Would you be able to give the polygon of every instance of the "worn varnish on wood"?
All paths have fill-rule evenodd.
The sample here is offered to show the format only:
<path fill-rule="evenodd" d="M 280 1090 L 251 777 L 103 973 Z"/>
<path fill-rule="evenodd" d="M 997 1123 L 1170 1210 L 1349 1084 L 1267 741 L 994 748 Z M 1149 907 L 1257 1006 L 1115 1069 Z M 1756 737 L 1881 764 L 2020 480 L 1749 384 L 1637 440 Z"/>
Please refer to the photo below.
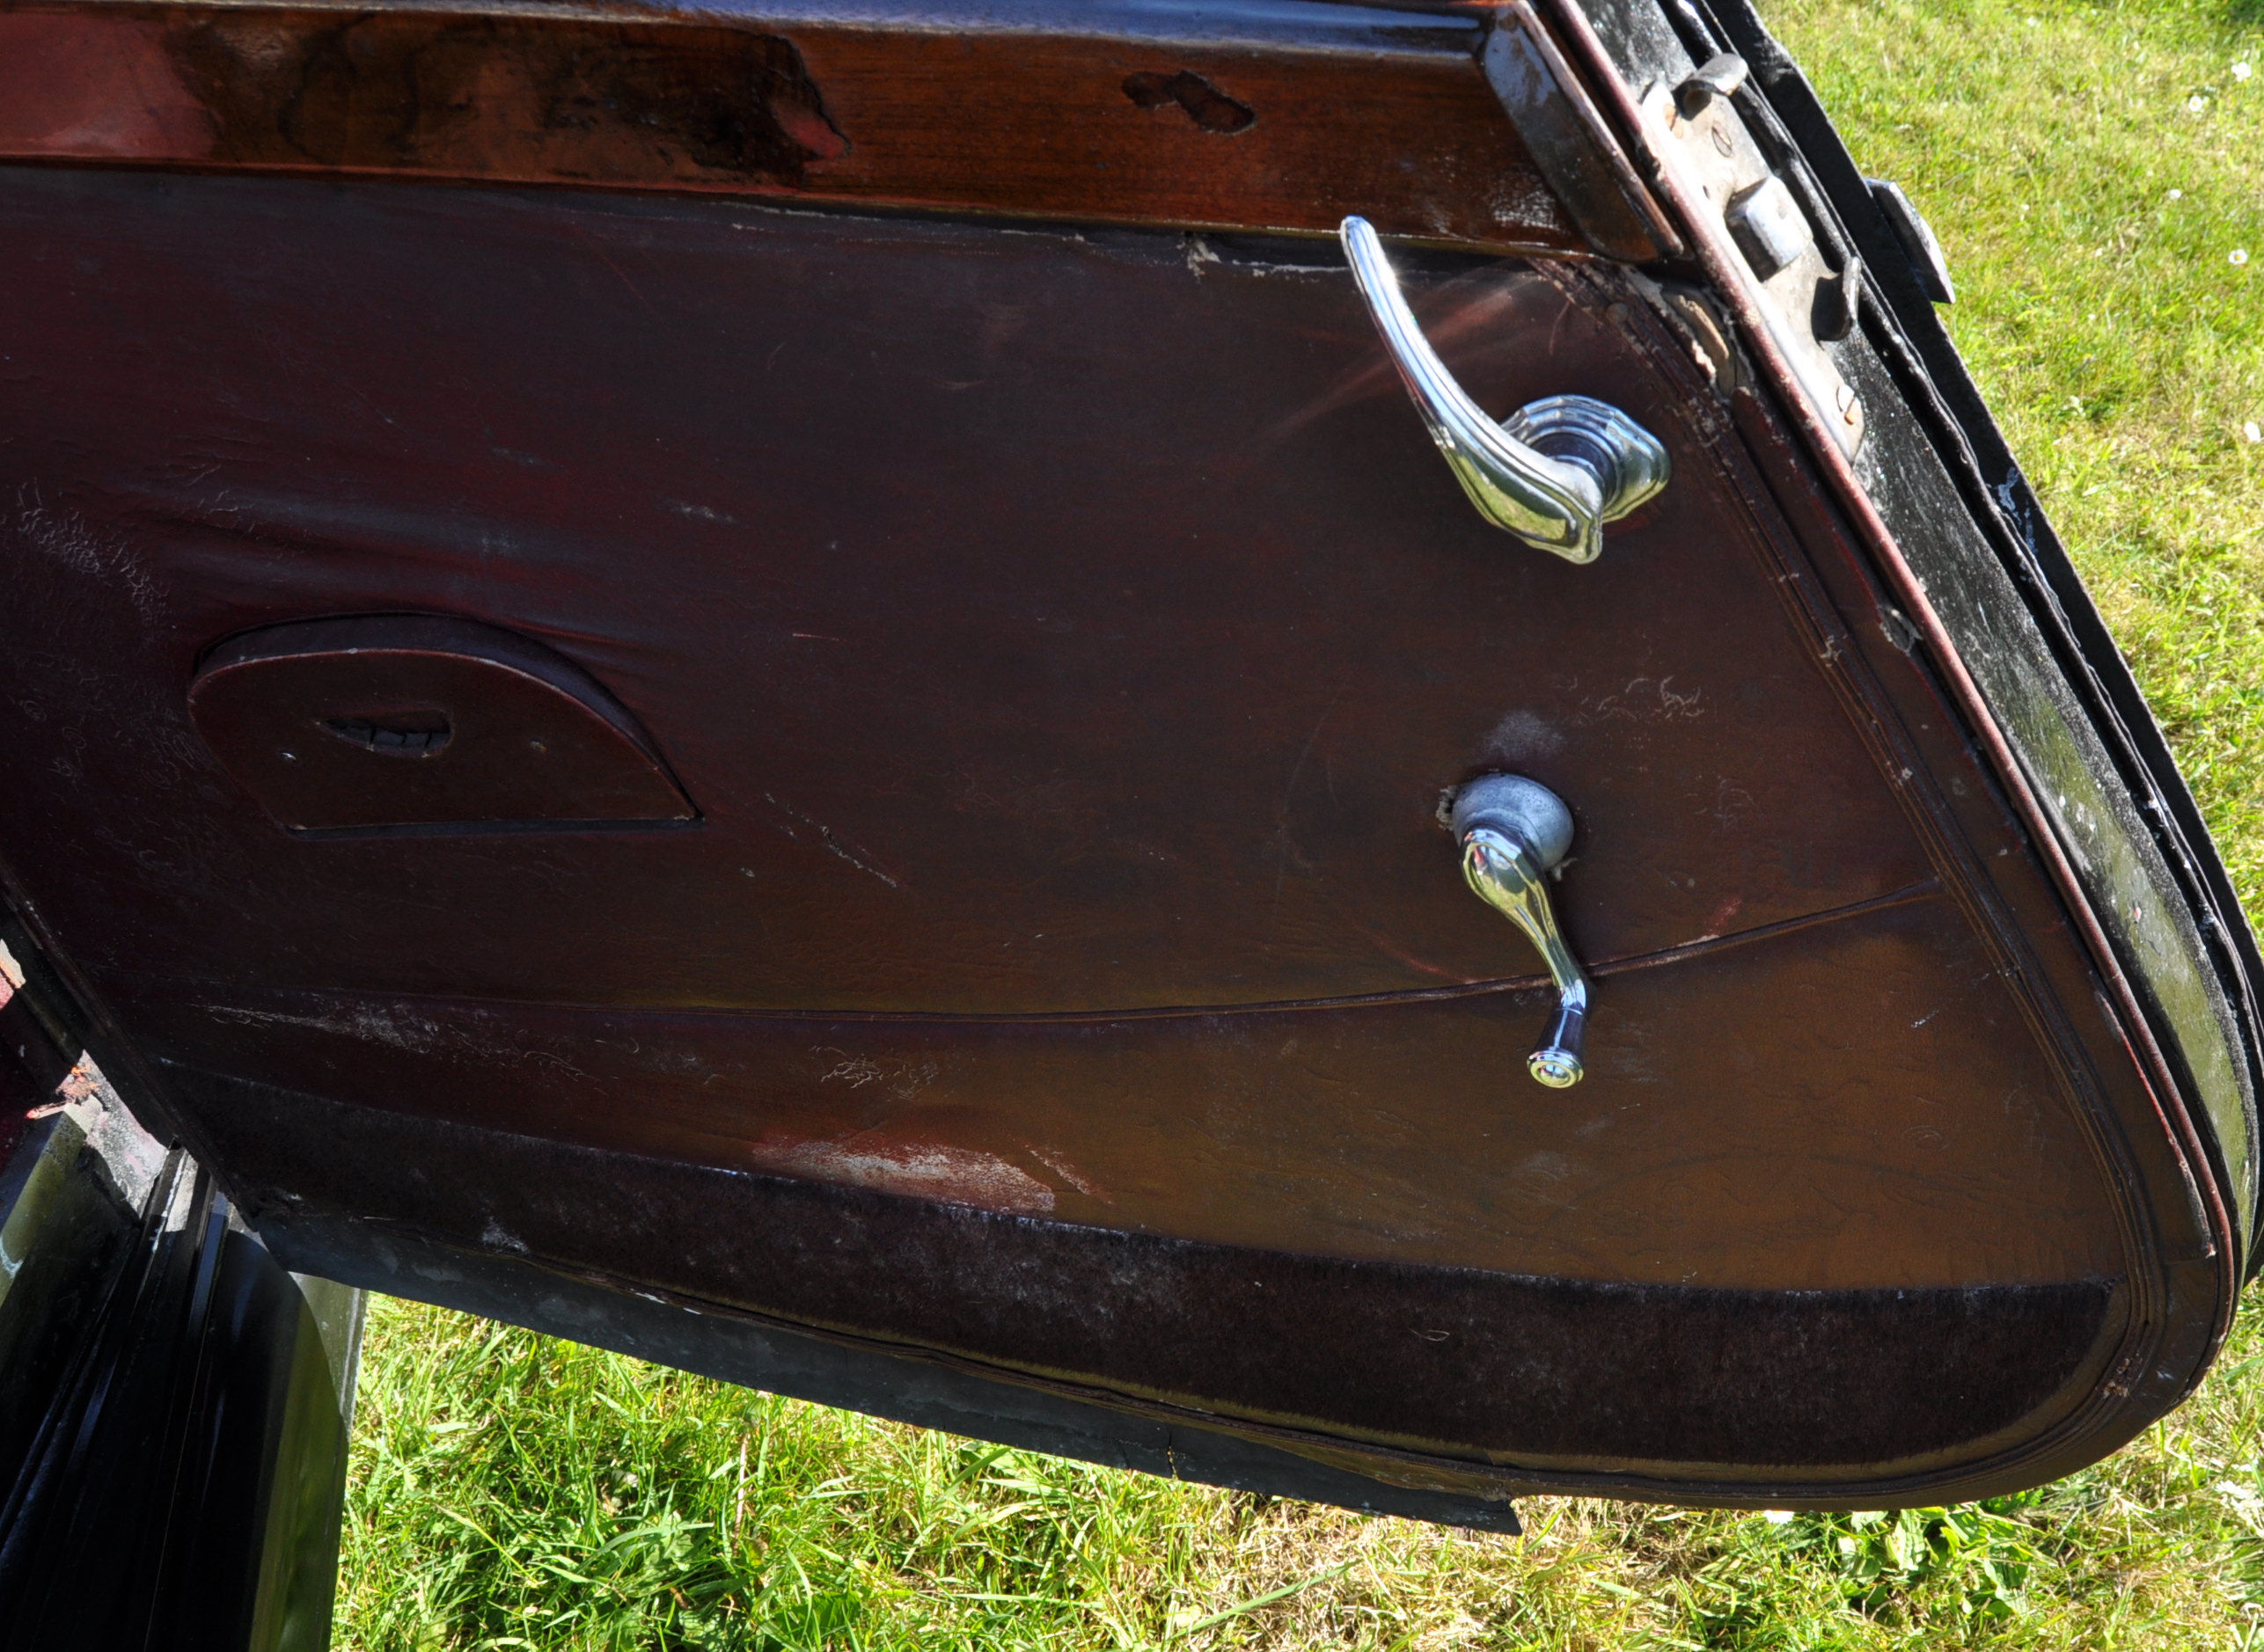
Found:
<path fill-rule="evenodd" d="M 1587 239 L 1535 165 L 1476 58 L 1483 20 L 1320 4 L 1298 8 L 1293 26 L 1191 4 L 1007 10 L 980 22 L 912 11 L 832 12 L 821 6 L 564 17 L 503 7 L 453 11 L 99 4 L 0 11 L 0 157 L 689 190 L 1209 227 L 1331 231 L 1352 201 L 1389 232 L 1498 248 L 1583 249 Z"/>

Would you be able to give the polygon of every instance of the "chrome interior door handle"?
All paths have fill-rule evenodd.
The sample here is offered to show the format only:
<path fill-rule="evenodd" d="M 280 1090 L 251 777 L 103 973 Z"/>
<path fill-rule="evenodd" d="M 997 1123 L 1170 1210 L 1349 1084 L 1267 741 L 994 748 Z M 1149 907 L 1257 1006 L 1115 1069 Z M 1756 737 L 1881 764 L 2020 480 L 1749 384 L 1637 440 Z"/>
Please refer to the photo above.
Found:
<path fill-rule="evenodd" d="M 1643 428 L 1608 404 L 1578 395 L 1557 395 L 1530 403 L 1497 423 L 1459 386 L 1425 338 L 1408 305 L 1374 229 L 1360 216 L 1348 216 L 1339 230 L 1348 261 L 1374 319 L 1431 435 L 1475 506 L 1486 519 L 1534 545 L 1582 565 L 1594 560 L 1601 548 L 1601 525 L 1629 514 L 1667 486 L 1670 465 L 1665 448 Z"/>
<path fill-rule="evenodd" d="M 1475 894 L 1509 918 L 1533 941 L 1547 966 L 1558 995 L 1557 1007 L 1540 1045 L 1528 1058 L 1528 1070 L 1535 1081 L 1553 1088 L 1569 1087 L 1582 1078 L 1589 983 L 1558 927 L 1547 891 L 1549 873 L 1562 862 L 1571 844 L 1574 822 L 1561 799 L 1535 781 L 1512 774 L 1495 774 L 1469 783 L 1454 796 L 1451 823 L 1462 847 L 1463 876 Z"/>

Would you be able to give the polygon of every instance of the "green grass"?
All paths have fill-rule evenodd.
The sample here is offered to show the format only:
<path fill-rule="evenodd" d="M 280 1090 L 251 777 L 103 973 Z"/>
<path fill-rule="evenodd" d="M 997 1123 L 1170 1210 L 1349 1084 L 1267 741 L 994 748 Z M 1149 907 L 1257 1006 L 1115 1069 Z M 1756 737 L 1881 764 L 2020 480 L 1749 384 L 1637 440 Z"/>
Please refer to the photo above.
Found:
<path fill-rule="evenodd" d="M 1769 1518 L 1559 1502 L 1531 1503 L 1526 1539 L 1479 1538 L 1063 1464 L 732 1389 L 408 1304 L 375 1305 L 357 1421 L 337 1644 L 361 1652 L 487 1648 L 2264 1648 L 2264 1333 L 2252 1312 L 2200 1396 L 2114 1459 L 2029 1496 L 1897 1517 Z M 1869 171 L 1904 183 L 1942 236 L 1961 292 L 1952 326 L 2153 698 L 2253 910 L 2264 888 L 2264 454 L 2241 428 L 2264 419 L 2264 8 L 2239 5 L 1799 1 L 1770 11 Z"/>
<path fill-rule="evenodd" d="M 1527 1538 L 1477 1537 L 1063 1463 L 762 1395 L 390 1300 L 373 1311 L 348 1508 L 339 1643 L 352 1648 L 1882 1648 L 1900 1646 L 2264 1647 L 2264 1340 L 2250 1322 L 2202 1396 L 2115 1459 L 2040 1492 L 1978 1506 L 1866 1517 L 1724 1515 L 1564 1501 L 1529 1503 Z"/>
<path fill-rule="evenodd" d="M 2264 888 L 2264 450 L 2243 428 L 2264 423 L 2264 4 L 1813 4 L 1770 13 L 1867 172 L 1903 183 L 1944 241 L 1960 300 L 1945 314 L 2024 466 L 2136 666 L 2253 912 Z"/>

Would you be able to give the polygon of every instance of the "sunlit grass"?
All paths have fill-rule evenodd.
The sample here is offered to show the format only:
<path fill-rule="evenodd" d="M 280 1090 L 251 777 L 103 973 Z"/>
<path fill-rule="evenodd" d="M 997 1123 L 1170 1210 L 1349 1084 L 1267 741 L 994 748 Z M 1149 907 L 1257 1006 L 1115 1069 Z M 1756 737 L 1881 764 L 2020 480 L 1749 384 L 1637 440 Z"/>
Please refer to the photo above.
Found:
<path fill-rule="evenodd" d="M 1890 1518 L 1728 1516 L 1567 1501 L 1531 1504 L 1525 1539 L 1478 1538 L 1051 1461 L 747 1393 L 403 1303 L 374 1310 L 356 1435 L 337 1644 L 361 1652 L 486 1648 L 2264 1648 L 2264 1337 L 2249 1319 L 2197 1398 L 2109 1462 L 2022 1499 Z M 1796 1 L 1769 11 L 1868 171 L 1902 182 L 1940 233 L 1961 294 L 1951 325 L 2152 698 L 2253 911 L 2264 904 L 2264 446 L 2244 429 L 2264 413 L 2264 12 L 2207 5 Z"/>
<path fill-rule="evenodd" d="M 1900 1517 L 1778 1517 L 1626 1508 L 1576 1499 L 1529 1504 L 1527 1538 L 1482 1537 L 1220 1492 L 1018 1453 L 739 1390 L 410 1305 L 382 1302 L 373 1316 L 356 1442 L 339 1642 L 348 1648 L 1875 1648 L 1976 1644 L 2041 1648 L 2242 1646 L 2264 1612 L 2264 1340 L 2248 1327 L 2197 1400 L 2113 1461 L 2026 1497 Z"/>
<path fill-rule="evenodd" d="M 2264 881 L 2264 13 L 2189 4 L 2019 4 L 1985 0 L 1858 4 L 1806 0 L 1773 14 L 1866 170 L 1904 184 L 1944 241 L 1960 293 L 1950 325 L 2046 506 L 2136 665 L 2253 911 Z"/>

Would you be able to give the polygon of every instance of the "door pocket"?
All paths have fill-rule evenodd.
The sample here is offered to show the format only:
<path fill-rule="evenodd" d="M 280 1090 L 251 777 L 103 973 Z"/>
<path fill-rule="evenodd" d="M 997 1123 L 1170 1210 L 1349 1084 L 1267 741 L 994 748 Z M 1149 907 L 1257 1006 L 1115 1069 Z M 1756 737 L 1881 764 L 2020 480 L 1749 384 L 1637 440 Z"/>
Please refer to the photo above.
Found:
<path fill-rule="evenodd" d="M 460 618 L 385 615 L 326 618 L 263 628 L 228 640 L 207 657 L 187 691 L 192 721 L 221 764 L 280 825 L 295 831 L 575 824 L 593 827 L 691 822 L 697 813 L 636 720 L 587 672 L 549 648 L 506 631 Z"/>

